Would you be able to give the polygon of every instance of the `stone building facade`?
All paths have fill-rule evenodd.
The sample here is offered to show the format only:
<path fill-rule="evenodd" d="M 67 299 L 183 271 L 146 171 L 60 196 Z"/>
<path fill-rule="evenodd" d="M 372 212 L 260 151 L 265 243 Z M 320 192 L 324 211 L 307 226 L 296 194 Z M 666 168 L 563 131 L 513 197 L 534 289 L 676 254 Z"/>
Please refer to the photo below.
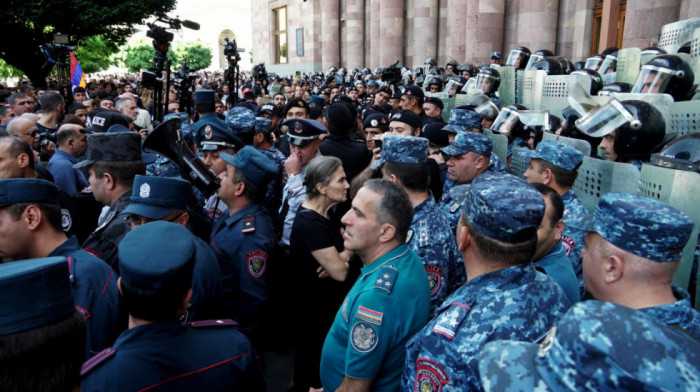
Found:
<path fill-rule="evenodd" d="M 627 47 L 645 47 L 657 43 L 662 25 L 679 20 L 700 17 L 700 0 L 425 0 L 251 0 L 253 63 L 265 62 L 267 70 L 284 74 L 326 70 L 329 65 L 348 68 L 385 67 L 397 60 L 411 68 L 421 66 L 427 57 L 434 57 L 441 66 L 451 59 L 459 62 L 488 62 L 491 51 L 502 51 L 505 58 L 512 47 L 523 45 L 533 50 L 546 49 L 577 62 L 610 46 Z M 286 45 L 279 44 L 286 37 Z"/>

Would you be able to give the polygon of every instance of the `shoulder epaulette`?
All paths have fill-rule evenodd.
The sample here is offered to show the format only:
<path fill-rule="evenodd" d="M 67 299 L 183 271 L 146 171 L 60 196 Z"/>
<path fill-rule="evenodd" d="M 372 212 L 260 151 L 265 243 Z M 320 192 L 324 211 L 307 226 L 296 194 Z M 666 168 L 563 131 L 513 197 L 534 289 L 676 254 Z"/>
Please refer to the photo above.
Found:
<path fill-rule="evenodd" d="M 379 271 L 375 280 L 373 288 L 375 289 L 384 291 L 388 294 L 390 294 L 393 288 L 398 275 L 398 270 L 390 266 L 382 266 Z"/>
<path fill-rule="evenodd" d="M 225 326 L 237 326 L 238 323 L 230 319 L 223 319 L 221 320 L 208 320 L 196 321 L 187 323 L 187 325 L 193 328 L 218 327 Z"/>
<path fill-rule="evenodd" d="M 80 375 L 82 376 L 86 374 L 114 355 L 117 351 L 110 347 L 102 351 L 94 356 L 84 363 L 81 369 Z"/>
<path fill-rule="evenodd" d="M 254 213 L 245 214 L 242 220 L 242 233 L 251 233 L 255 231 L 255 220 L 256 218 Z"/>

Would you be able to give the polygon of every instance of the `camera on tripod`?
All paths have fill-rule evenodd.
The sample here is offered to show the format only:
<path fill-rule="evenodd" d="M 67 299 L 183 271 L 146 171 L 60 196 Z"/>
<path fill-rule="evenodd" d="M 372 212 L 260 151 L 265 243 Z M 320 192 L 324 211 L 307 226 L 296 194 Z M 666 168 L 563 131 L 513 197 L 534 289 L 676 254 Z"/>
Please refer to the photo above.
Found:
<path fill-rule="evenodd" d="M 173 76 L 173 84 L 178 91 L 178 95 L 183 91 L 187 91 L 191 86 L 197 76 L 194 69 L 187 66 L 185 61 L 183 61 L 180 68 Z"/>
<path fill-rule="evenodd" d="M 265 64 L 264 63 L 260 63 L 252 68 L 252 75 L 255 80 L 266 81 L 267 79 L 267 72 L 265 68 Z"/>
<path fill-rule="evenodd" d="M 237 47 L 236 39 L 229 40 L 228 38 L 224 38 L 224 46 L 223 44 L 224 51 L 224 55 L 231 60 L 235 62 L 240 61 L 240 55 L 237 53 L 244 53 L 245 49 Z"/>
<path fill-rule="evenodd" d="M 391 85 L 397 85 L 401 84 L 402 80 L 402 72 L 398 59 L 395 63 L 386 68 L 382 70 L 381 75 L 381 80 Z"/>

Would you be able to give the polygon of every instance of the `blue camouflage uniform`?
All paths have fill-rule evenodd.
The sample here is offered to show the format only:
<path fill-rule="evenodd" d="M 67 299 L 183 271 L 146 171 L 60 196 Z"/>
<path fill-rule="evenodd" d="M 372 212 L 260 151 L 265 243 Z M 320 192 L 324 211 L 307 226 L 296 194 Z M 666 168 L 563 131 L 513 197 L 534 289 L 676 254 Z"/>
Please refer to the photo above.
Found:
<path fill-rule="evenodd" d="M 479 351 L 486 342 L 497 339 L 510 339 L 535 342 L 565 313 L 570 304 L 562 290 L 551 278 L 536 271 L 533 263 L 523 263 L 474 277 L 447 298 L 432 320 L 410 340 L 406 347 L 407 353 L 402 379 L 402 390 L 464 391 L 481 389 L 478 370 Z M 534 229 L 538 227 L 544 214 L 544 202 L 538 191 L 513 176 L 483 175 L 473 182 L 464 206 L 464 213 L 475 230 L 486 237 L 505 242 L 514 241 L 513 236 L 525 229 Z"/>
<path fill-rule="evenodd" d="M 162 220 L 176 210 L 185 211 L 187 208 L 190 186 L 188 182 L 182 179 L 176 178 L 137 175 L 134 179 L 129 206 L 124 210 L 124 215 L 135 215 L 147 218 L 151 220 Z M 209 244 L 199 238 L 195 237 L 196 253 L 192 287 L 193 292 L 185 321 L 200 320 L 219 317 L 222 295 L 221 271 L 215 255 Z"/>
<path fill-rule="evenodd" d="M 470 152 L 487 157 L 492 156 L 493 140 L 488 136 L 472 132 L 460 131 L 461 128 L 448 123 L 444 130 L 458 132 L 455 140 L 448 146 L 440 150 L 446 154 L 452 156 L 461 155 Z M 460 192 L 452 192 L 452 189 L 458 185 L 465 185 L 463 184 L 457 184 L 453 181 L 448 179 L 445 182 L 444 192 L 439 204 L 449 221 L 451 230 L 454 233 L 456 229 L 458 220 L 461 213 L 461 206 L 462 200 Z M 490 171 L 488 168 L 485 172 L 493 174 L 498 174 L 497 170 Z M 448 182 L 453 185 L 449 188 Z"/>
<path fill-rule="evenodd" d="M 428 193 L 428 197 L 414 208 L 413 220 L 407 235 L 406 242 L 420 258 L 426 271 L 430 285 L 431 303 L 431 314 L 439 307 L 447 296 L 466 280 L 461 256 L 457 250 L 455 237 L 446 218 L 436 204 L 432 195 Z M 425 165 L 428 158 L 428 149 L 429 143 L 427 139 L 420 137 L 392 135 L 386 135 L 383 139 L 383 144 L 381 158 L 371 166 L 374 172 L 387 162 L 420 165 Z"/>
<path fill-rule="evenodd" d="M 611 192 L 602 196 L 593 215 L 580 222 L 580 228 L 587 232 L 595 232 L 604 239 L 617 247 L 642 258 L 659 263 L 679 263 L 682 251 L 690 239 L 695 224 L 686 214 L 660 201 L 642 196 Z M 690 306 L 689 296 L 682 288 L 670 287 L 677 301 L 640 310 L 666 324 L 679 327 L 698 337 L 700 314 Z"/>
<path fill-rule="evenodd" d="M 488 343 L 480 353 L 479 373 L 486 392 L 547 390 L 552 391 L 695 391 L 700 389 L 700 342 L 673 328 L 668 328 L 642 313 L 619 305 L 591 300 L 582 302 L 572 307 L 556 327 L 551 330 L 540 344 L 502 340 Z"/>
<path fill-rule="evenodd" d="M 583 286 L 582 263 L 580 254 L 583 249 L 583 240 L 585 236 L 585 232 L 577 228 L 577 222 L 589 215 L 589 212 L 573 191 L 570 189 L 561 196 L 564 206 L 563 220 L 565 227 L 562 236 L 562 244 L 566 252 L 566 255 L 572 266 L 578 280 L 579 290 L 579 295 L 582 297 L 585 293 Z M 540 159 L 569 172 L 573 172 L 577 171 L 583 160 L 583 153 L 575 148 L 560 142 L 552 140 L 544 140 L 537 145 L 536 150 L 530 153 L 531 159 Z"/>
<path fill-rule="evenodd" d="M 129 202 L 130 192 L 125 192 L 111 205 L 97 227 L 83 243 L 82 247 L 90 251 L 108 264 L 119 274 L 119 269 L 117 253 L 117 245 L 130 229 L 130 225 L 125 221 L 123 212 Z M 86 159 L 74 165 L 75 168 L 88 167 L 98 161 L 106 162 L 115 161 L 141 161 L 141 139 L 137 133 L 126 132 L 122 133 L 100 133 L 88 135 L 88 147 Z"/>
<path fill-rule="evenodd" d="M 239 209 L 232 214 L 222 217 L 214 223 L 211 236 L 211 244 L 221 268 L 223 291 L 222 311 L 225 316 L 235 319 L 240 325 L 241 330 L 257 345 L 265 333 L 267 313 L 268 292 L 267 281 L 268 277 L 269 257 L 274 250 L 275 240 L 273 226 L 268 212 L 258 202 Z M 219 156 L 243 172 L 248 179 L 261 186 L 265 186 L 276 172 L 274 164 L 252 146 L 246 146 L 234 156 L 224 153 Z"/>
<path fill-rule="evenodd" d="M 428 320 L 430 306 L 428 280 L 424 269 L 417 255 L 403 243 L 370 264 L 363 267 L 360 276 L 346 297 L 325 340 L 321 361 L 320 375 L 324 390 L 335 391 L 346 376 L 361 379 L 373 379 L 372 391 L 395 391 L 399 389 L 400 374 L 403 366 L 406 343 Z"/>
<path fill-rule="evenodd" d="M 236 323 L 231 320 L 215 320 L 201 321 L 183 324 L 173 314 L 172 318 L 149 322 L 132 327 L 120 335 L 114 346 L 99 353 L 84 364 L 81 371 L 81 390 L 86 391 L 128 391 L 160 389 L 165 390 L 211 390 L 215 391 L 242 390 L 265 390 L 265 383 L 254 351 L 249 341 L 236 329 Z M 118 248 L 122 270 L 121 283 L 124 290 L 128 290 L 135 300 L 156 296 L 166 297 L 185 292 L 191 285 L 195 261 L 195 251 L 194 236 L 185 228 L 173 223 L 158 221 L 138 226 L 126 236 Z M 169 247 L 162 248 L 163 241 L 168 241 Z M 151 257 L 156 251 L 160 257 Z"/>

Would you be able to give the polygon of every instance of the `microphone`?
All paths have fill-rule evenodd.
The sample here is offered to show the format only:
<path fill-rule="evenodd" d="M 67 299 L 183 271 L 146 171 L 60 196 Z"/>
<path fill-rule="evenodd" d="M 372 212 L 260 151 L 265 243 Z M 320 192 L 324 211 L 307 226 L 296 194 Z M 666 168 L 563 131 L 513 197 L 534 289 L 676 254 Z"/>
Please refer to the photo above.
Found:
<path fill-rule="evenodd" d="M 200 24 L 197 23 L 189 20 L 183 20 L 182 23 L 183 26 L 193 30 L 199 30 L 200 28 Z"/>

